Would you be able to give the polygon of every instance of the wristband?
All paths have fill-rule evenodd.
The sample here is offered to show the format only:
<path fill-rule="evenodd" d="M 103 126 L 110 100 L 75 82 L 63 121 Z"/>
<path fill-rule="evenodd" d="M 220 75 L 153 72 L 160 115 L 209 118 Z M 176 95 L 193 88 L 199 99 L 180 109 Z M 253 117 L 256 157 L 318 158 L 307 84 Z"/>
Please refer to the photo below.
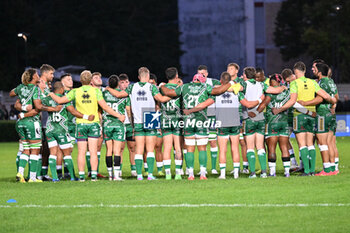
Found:
<path fill-rule="evenodd" d="M 307 115 L 312 116 L 313 112 L 308 110 L 307 113 Z"/>
<path fill-rule="evenodd" d="M 88 117 L 90 116 L 86 115 L 83 115 L 83 119 L 88 120 Z"/>
<path fill-rule="evenodd" d="M 261 98 L 258 99 L 259 104 L 263 103 L 262 102 Z"/>
<path fill-rule="evenodd" d="M 23 110 L 21 111 L 28 111 L 26 110 L 27 106 L 28 105 L 22 105 L 21 109 Z"/>
<path fill-rule="evenodd" d="M 232 85 L 236 84 L 235 83 L 235 82 L 231 80 L 229 83 Z"/>
<path fill-rule="evenodd" d="M 19 115 L 19 116 L 21 119 L 25 118 L 24 113 L 21 112 Z"/>

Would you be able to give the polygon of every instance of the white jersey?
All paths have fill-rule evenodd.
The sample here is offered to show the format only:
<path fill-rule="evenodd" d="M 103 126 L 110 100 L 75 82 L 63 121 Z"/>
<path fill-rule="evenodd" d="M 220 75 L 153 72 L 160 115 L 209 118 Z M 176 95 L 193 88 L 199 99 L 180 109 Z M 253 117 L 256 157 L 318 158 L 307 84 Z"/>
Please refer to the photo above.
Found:
<path fill-rule="evenodd" d="M 148 83 L 146 83 L 142 86 L 138 83 L 133 84 L 132 89 L 130 95 L 131 107 L 134 119 L 134 123 L 143 123 L 143 113 L 146 111 L 154 111 L 155 109 L 155 101 L 152 94 L 152 84 Z"/>
<path fill-rule="evenodd" d="M 216 122 L 221 121 L 221 127 L 227 127 L 240 126 L 240 116 L 239 109 L 240 105 L 238 95 L 236 95 L 232 92 L 226 92 L 218 96 L 216 96 Z"/>
<path fill-rule="evenodd" d="M 263 87 L 261 82 L 257 82 L 253 83 L 248 80 L 246 82 L 245 80 L 246 86 L 245 99 L 249 101 L 254 101 L 259 99 L 263 93 Z M 249 109 L 243 106 L 242 105 L 243 119 L 247 119 L 249 116 L 248 117 L 248 112 L 256 111 L 259 105 L 255 106 L 257 107 L 251 108 Z M 252 121 L 257 121 L 264 120 L 264 113 L 262 112 L 256 115 L 256 117 L 250 119 L 254 120 Z"/>

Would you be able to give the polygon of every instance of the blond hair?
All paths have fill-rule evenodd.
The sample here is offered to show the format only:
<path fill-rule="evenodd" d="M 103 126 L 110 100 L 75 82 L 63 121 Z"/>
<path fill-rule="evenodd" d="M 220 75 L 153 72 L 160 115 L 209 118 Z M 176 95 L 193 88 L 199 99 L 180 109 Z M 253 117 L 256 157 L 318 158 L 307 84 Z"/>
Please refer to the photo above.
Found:
<path fill-rule="evenodd" d="M 26 85 L 30 83 L 33 79 L 33 76 L 37 73 L 35 69 L 31 68 L 27 69 L 29 70 L 24 71 L 24 72 L 21 77 L 22 84 Z"/>
<path fill-rule="evenodd" d="M 90 71 L 88 70 L 84 70 L 80 75 L 80 80 L 83 86 L 84 85 L 89 85 L 91 81 L 92 77 L 92 75 Z"/>
<path fill-rule="evenodd" d="M 144 77 L 145 75 L 149 75 L 150 73 L 149 69 L 145 67 L 140 67 L 138 71 L 139 78 L 140 77 Z"/>

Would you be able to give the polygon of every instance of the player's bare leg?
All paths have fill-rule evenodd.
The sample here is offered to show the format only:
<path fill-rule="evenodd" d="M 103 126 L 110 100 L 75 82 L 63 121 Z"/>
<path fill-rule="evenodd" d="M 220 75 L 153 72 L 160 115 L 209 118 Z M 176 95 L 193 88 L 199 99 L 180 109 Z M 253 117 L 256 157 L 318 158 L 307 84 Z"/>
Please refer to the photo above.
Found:
<path fill-rule="evenodd" d="M 279 145 L 282 155 L 282 159 L 284 170 L 284 176 L 288 178 L 289 176 L 290 178 L 290 156 L 288 148 L 288 144 L 290 143 L 289 138 L 288 136 L 280 136 L 278 137 Z"/>
<path fill-rule="evenodd" d="M 78 156 L 77 160 L 78 164 L 79 178 L 81 182 L 84 182 L 85 180 L 85 165 L 86 157 L 85 159 L 87 148 L 87 144 L 88 144 L 87 140 L 83 139 L 78 139 L 77 145 L 78 147 Z"/>
<path fill-rule="evenodd" d="M 227 144 L 229 137 L 227 136 L 218 136 L 219 155 L 219 159 L 220 173 L 219 179 L 226 179 L 226 158 L 227 148 Z"/>
<path fill-rule="evenodd" d="M 156 143 L 156 136 L 146 136 L 145 139 L 146 145 L 147 159 L 146 157 L 148 168 L 148 180 L 152 180 L 156 179 L 153 177 L 153 171 L 155 160 L 155 156 L 154 151 Z"/>
<path fill-rule="evenodd" d="M 57 170 L 58 178 L 61 179 L 64 177 L 63 172 L 63 153 L 58 147 L 56 155 L 57 157 L 56 166 Z"/>
<path fill-rule="evenodd" d="M 157 168 L 157 172 L 158 176 L 164 176 L 164 173 L 162 172 L 163 166 L 163 154 L 162 150 L 163 144 L 163 138 L 161 137 L 157 137 L 156 140 L 155 151 L 155 155 Z"/>
<path fill-rule="evenodd" d="M 135 141 L 127 141 L 127 145 L 129 152 L 129 157 L 131 169 L 131 176 L 137 176 L 135 162 L 135 151 L 136 153 L 135 148 L 136 148 Z"/>
<path fill-rule="evenodd" d="M 328 144 L 328 133 L 317 133 L 316 135 L 318 143 L 319 148 L 320 150 L 323 163 L 323 168 L 325 169 L 319 173 L 315 175 L 319 176 L 330 175 L 331 168 L 330 167 L 330 154 Z"/>
<path fill-rule="evenodd" d="M 241 148 L 241 152 L 243 163 L 243 168 L 242 173 L 247 174 L 249 174 L 249 170 L 248 169 L 249 165 L 247 157 L 247 147 L 246 142 L 243 136 L 243 129 L 240 129 L 240 134 L 239 141 Z"/>
<path fill-rule="evenodd" d="M 137 179 L 139 180 L 143 180 L 142 173 L 143 157 L 145 145 L 145 136 L 135 136 L 136 149 L 135 160 L 136 169 L 137 175 Z"/>
<path fill-rule="evenodd" d="M 22 140 L 21 142 L 23 147 L 22 150 L 21 154 L 19 158 L 18 166 L 18 170 L 16 176 L 16 180 L 22 183 L 24 183 L 26 182 L 24 178 L 24 170 L 28 162 L 30 153 L 29 141 L 25 140 Z"/>
<path fill-rule="evenodd" d="M 231 151 L 233 163 L 233 174 L 235 179 L 237 179 L 239 176 L 240 162 L 239 145 L 239 135 L 233 135 L 229 136 L 231 144 Z"/>
<path fill-rule="evenodd" d="M 113 180 L 113 141 L 111 140 L 107 140 L 105 141 L 106 147 L 106 165 L 110 181 Z"/>
<path fill-rule="evenodd" d="M 120 175 L 121 173 L 121 160 L 122 146 L 123 142 L 117 140 L 113 140 L 113 145 L 114 163 L 114 175 L 113 180 L 116 181 L 121 181 L 122 179 Z"/>
<path fill-rule="evenodd" d="M 188 176 L 189 174 L 188 180 L 194 180 L 194 154 L 196 142 L 195 136 L 190 136 L 192 137 L 185 137 L 185 141 L 186 149 L 187 150 L 185 159 L 186 161 L 186 165 L 188 172 Z"/>
<path fill-rule="evenodd" d="M 269 172 L 269 176 L 275 177 L 276 175 L 276 148 L 278 140 L 278 136 L 271 136 L 266 139 L 266 140 L 268 147 L 268 158 Z"/>
<path fill-rule="evenodd" d="M 258 152 L 258 157 L 261 169 L 261 173 L 260 177 L 262 178 L 266 178 L 267 176 L 267 161 L 265 147 L 265 136 L 261 134 L 257 133 L 255 133 L 255 138 L 256 148 Z"/>
<path fill-rule="evenodd" d="M 336 137 L 334 134 L 332 137 L 332 144 L 334 149 L 335 157 L 335 169 L 336 173 L 339 173 L 339 154 L 338 149 L 336 143 Z"/>
<path fill-rule="evenodd" d="M 175 155 L 175 180 L 179 180 L 183 178 L 181 177 L 182 173 L 181 171 L 183 171 L 182 168 L 183 161 L 182 150 L 182 137 L 180 136 L 173 135 L 173 140 Z"/>
<path fill-rule="evenodd" d="M 97 179 L 98 159 L 97 151 L 98 145 L 98 138 L 89 137 L 88 140 L 88 148 L 90 153 L 91 159 L 90 157 L 91 169 L 91 179 L 92 181 L 96 181 Z"/>
<path fill-rule="evenodd" d="M 97 151 L 98 162 L 97 171 L 97 177 L 101 178 L 105 178 L 107 177 L 99 173 L 99 168 L 101 155 L 101 151 L 103 143 L 103 135 L 101 132 L 101 136 L 98 138 Z"/>
<path fill-rule="evenodd" d="M 173 136 L 172 134 L 168 134 L 170 135 L 163 136 L 164 147 L 163 160 L 165 172 L 166 178 L 166 180 L 171 180 L 171 151 L 173 147 Z"/>

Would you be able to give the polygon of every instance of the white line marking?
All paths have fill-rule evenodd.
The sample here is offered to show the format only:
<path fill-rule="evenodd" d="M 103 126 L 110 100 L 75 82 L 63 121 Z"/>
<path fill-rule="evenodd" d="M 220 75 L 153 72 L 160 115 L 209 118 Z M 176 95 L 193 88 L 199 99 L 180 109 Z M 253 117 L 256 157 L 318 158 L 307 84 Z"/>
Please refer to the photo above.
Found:
<path fill-rule="evenodd" d="M 294 203 L 286 204 L 185 204 L 187 203 L 181 204 L 159 204 L 137 205 L 130 205 L 108 204 L 104 204 L 92 204 L 70 205 L 37 205 L 33 204 L 27 205 L 0 205 L 0 208 L 199 208 L 204 207 L 227 208 L 233 208 L 242 207 L 253 208 L 276 207 L 350 207 L 350 203 L 320 203 L 310 204 L 302 203 L 298 204 Z"/>

